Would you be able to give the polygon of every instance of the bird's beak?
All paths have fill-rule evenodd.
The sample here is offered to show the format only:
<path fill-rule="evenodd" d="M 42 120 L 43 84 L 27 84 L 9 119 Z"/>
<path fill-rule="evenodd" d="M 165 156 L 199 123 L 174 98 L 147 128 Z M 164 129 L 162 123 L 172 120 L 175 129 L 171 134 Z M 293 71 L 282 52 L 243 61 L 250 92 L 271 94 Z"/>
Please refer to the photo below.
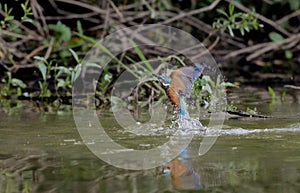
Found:
<path fill-rule="evenodd" d="M 159 79 L 159 76 L 153 73 L 152 74 L 153 76 Z"/>

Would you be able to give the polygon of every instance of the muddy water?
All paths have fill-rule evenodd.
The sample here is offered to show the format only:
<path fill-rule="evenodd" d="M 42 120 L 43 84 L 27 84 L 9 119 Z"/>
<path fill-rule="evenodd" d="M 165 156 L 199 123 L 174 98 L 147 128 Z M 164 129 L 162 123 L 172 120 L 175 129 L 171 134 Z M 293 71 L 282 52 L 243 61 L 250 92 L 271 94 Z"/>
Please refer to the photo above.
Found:
<path fill-rule="evenodd" d="M 256 108 L 259 113 L 273 117 L 268 119 L 244 118 L 228 116 L 217 140 L 209 152 L 202 156 L 198 156 L 197 151 L 204 136 L 195 135 L 188 148 L 184 150 L 180 156 L 170 162 L 158 167 L 147 170 L 133 171 L 117 168 L 102 161 L 91 152 L 83 142 L 76 128 L 73 117 L 72 112 L 65 112 L 52 113 L 27 111 L 25 106 L 2 112 L 0 119 L 0 173 L 0 192 L 118 192 L 185 192 L 201 190 L 207 192 L 300 192 L 300 111 L 299 92 L 291 91 L 285 95 L 284 102 L 280 101 L 280 89 L 276 90 L 277 98 L 272 102 L 266 89 L 248 88 L 229 91 L 228 102 L 232 101 L 240 110 L 246 110 L 246 107 Z M 163 136 L 163 130 L 160 135 L 142 136 L 136 136 L 123 132 L 109 111 L 105 111 L 99 115 L 101 122 L 115 142 L 127 147 L 141 149 L 150 148 L 168 141 L 169 133 Z M 203 125 L 208 124 L 206 119 L 201 120 Z"/>

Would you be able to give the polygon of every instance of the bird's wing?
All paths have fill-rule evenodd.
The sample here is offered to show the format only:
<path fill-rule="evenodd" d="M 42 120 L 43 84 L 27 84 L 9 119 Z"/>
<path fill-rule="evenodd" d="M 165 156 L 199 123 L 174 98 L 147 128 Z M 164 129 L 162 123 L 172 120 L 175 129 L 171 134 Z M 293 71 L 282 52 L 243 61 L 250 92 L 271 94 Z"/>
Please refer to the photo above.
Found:
<path fill-rule="evenodd" d="M 176 92 L 178 96 L 179 92 L 179 90 L 181 94 L 185 96 L 189 96 L 190 92 L 191 94 L 192 85 L 192 81 L 191 77 L 187 74 L 186 74 L 179 69 L 177 69 L 172 72 L 170 76 L 171 77 L 171 81 L 170 86 Z"/>
<path fill-rule="evenodd" d="M 181 80 L 183 81 L 181 82 L 185 85 L 184 89 L 181 90 L 183 95 L 189 97 L 192 90 L 193 84 L 192 79 L 191 77 L 184 74 L 181 74 L 179 75 Z"/>

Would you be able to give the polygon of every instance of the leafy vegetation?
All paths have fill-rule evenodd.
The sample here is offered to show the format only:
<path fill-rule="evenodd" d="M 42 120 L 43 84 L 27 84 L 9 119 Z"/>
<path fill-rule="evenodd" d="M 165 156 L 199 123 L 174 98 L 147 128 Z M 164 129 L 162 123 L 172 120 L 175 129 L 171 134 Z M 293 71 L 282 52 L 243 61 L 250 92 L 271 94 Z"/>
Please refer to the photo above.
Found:
<path fill-rule="evenodd" d="M 234 5 L 230 3 L 228 8 L 230 12 L 226 12 L 222 9 L 217 9 L 217 12 L 221 14 L 223 16 L 218 18 L 217 18 L 215 22 L 212 24 L 213 28 L 219 29 L 223 32 L 227 30 L 232 37 L 233 37 L 235 36 L 234 31 L 238 29 L 240 33 L 243 37 L 245 34 L 245 32 L 250 32 L 251 29 L 259 30 L 258 29 L 263 27 L 263 25 L 259 23 L 257 17 L 254 16 L 255 10 L 254 10 L 250 13 L 245 13 L 239 12 L 235 13 L 234 9 L 236 9 Z"/>
<path fill-rule="evenodd" d="M 10 97 L 13 95 L 21 96 L 23 92 L 21 90 L 26 88 L 26 84 L 21 80 L 16 78 L 12 78 L 12 76 L 11 72 L 7 72 L 7 77 L 6 79 L 2 79 L 2 81 L 4 84 L 0 90 L 0 92 L 1 96 Z M 15 91 L 16 89 L 16 93 Z"/>
<path fill-rule="evenodd" d="M 225 97 L 226 93 L 226 89 L 230 87 L 233 87 L 238 88 L 238 86 L 230 82 L 226 82 L 222 81 L 220 75 L 219 75 L 214 82 L 210 76 L 204 75 L 203 75 L 201 79 L 199 79 L 195 80 L 194 85 L 194 89 L 197 97 L 200 103 L 201 104 L 205 104 L 203 105 L 207 107 L 206 108 L 209 112 L 216 110 L 211 108 L 215 108 L 210 105 L 207 105 L 211 103 L 212 97 L 220 98 L 220 99 Z M 233 104 L 224 106 L 222 108 L 233 109 Z M 218 109 L 221 110 L 226 110 L 224 109 Z"/>
<path fill-rule="evenodd" d="M 234 87 L 235 76 L 231 76 L 231 69 L 235 72 L 242 72 L 239 76 L 243 76 L 242 68 L 275 73 L 273 63 L 283 60 L 279 69 L 279 73 L 285 73 L 294 77 L 299 73 L 297 59 L 299 48 L 295 43 L 300 40 L 296 26 L 300 23 L 293 14 L 289 15 L 291 11 L 297 12 L 299 5 L 293 1 L 272 1 L 272 5 L 262 2 L 263 6 L 255 5 L 250 2 L 220 1 L 201 1 L 190 5 L 179 2 L 167 1 L 158 1 L 137 3 L 133 1 L 128 1 L 121 5 L 117 2 L 111 1 L 111 13 L 107 14 L 106 6 L 97 6 L 84 2 L 79 3 L 86 8 L 81 13 L 65 14 L 70 12 L 69 7 L 78 7 L 76 3 L 71 1 L 49 6 L 46 2 L 33 3 L 28 0 L 23 1 L 0 2 L 0 24 L 2 36 L 0 38 L 0 51 L 2 84 L 0 90 L 3 97 L 19 96 L 28 97 L 36 97 L 39 101 L 51 97 L 61 98 L 71 96 L 72 85 L 78 76 L 84 55 L 95 44 L 103 51 L 111 57 L 112 53 L 102 45 L 98 43 L 98 39 L 117 29 L 117 25 L 130 26 L 134 23 L 157 23 L 161 22 L 167 25 L 171 25 L 187 31 L 202 40 L 216 58 L 223 62 L 225 75 L 229 69 L 227 76 L 230 82 L 211 81 L 211 77 L 205 76 L 195 82 L 196 91 L 200 96 L 201 100 L 208 101 L 213 89 L 218 87 L 226 91 L 226 87 Z M 149 61 L 154 60 L 159 61 L 163 67 L 172 60 L 177 60 L 175 66 L 193 65 L 177 54 L 172 53 L 165 54 L 155 50 L 139 48 L 134 41 L 129 41 L 133 49 L 114 58 L 110 65 L 105 68 L 97 84 L 97 94 L 101 101 L 106 101 L 112 89 L 113 83 L 124 70 L 130 72 L 133 76 L 141 78 L 161 67 L 154 69 Z M 147 82 L 139 88 L 139 95 L 146 98 L 154 91 L 153 97 L 162 96 L 162 88 L 155 82 Z M 287 9 L 280 13 L 268 13 L 278 5 Z M 103 68 L 96 64 L 90 63 L 90 67 Z M 177 10 L 183 10 L 181 15 Z M 71 19 L 64 19 L 67 15 Z M 57 8 L 61 11 L 58 15 Z M 51 13 L 57 13 L 56 17 Z M 89 17 L 81 17 L 86 14 Z M 247 72 L 247 76 L 252 74 Z M 45 11 L 41 12 L 42 7 Z"/>

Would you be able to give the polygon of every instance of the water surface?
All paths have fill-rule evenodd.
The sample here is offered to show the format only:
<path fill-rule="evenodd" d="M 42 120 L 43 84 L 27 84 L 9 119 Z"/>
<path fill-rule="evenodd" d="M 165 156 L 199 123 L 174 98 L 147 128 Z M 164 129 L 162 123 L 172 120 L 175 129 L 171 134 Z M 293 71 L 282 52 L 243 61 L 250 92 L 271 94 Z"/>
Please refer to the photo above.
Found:
<path fill-rule="evenodd" d="M 245 90 L 231 91 L 228 95 L 229 102 L 234 101 L 238 108 L 244 110 L 248 107 L 256 108 L 259 113 L 273 117 L 266 119 L 227 117 L 222 130 L 216 142 L 208 153 L 202 156 L 198 156 L 197 152 L 203 136 L 195 135 L 189 147 L 177 158 L 159 167 L 147 170 L 131 171 L 114 167 L 102 161 L 91 152 L 84 144 L 76 128 L 73 117 L 72 112 L 62 111 L 53 113 L 36 111 L 29 111 L 27 107 L 20 107 L 9 112 L 3 111 L 0 121 L 0 163 L 1 167 L 0 186 L 0 192 L 113 192 L 191 192 L 195 191 L 208 192 L 299 192 L 300 188 L 300 107 L 298 99 L 299 93 L 295 92 L 286 96 L 284 103 L 271 101 L 265 89 L 258 89 L 249 88 Z M 118 143 L 128 148 L 143 149 L 151 148 L 166 142 L 170 134 L 162 131 L 158 134 L 149 136 L 136 136 L 122 130 L 109 111 L 103 111 L 98 115 L 101 122 L 112 138 Z M 208 124 L 208 120 L 201 118 L 202 125 Z"/>

